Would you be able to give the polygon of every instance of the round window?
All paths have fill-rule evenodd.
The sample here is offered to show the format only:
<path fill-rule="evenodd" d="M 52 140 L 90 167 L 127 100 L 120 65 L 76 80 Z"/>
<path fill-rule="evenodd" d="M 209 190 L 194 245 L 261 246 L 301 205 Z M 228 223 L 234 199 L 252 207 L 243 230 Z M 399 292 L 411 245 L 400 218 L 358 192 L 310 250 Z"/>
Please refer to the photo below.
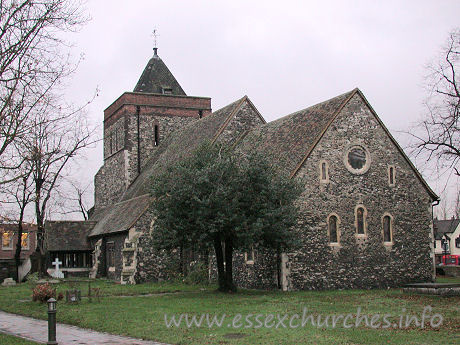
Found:
<path fill-rule="evenodd" d="M 361 174 L 367 171 L 370 165 L 370 157 L 368 151 L 363 147 L 359 145 L 355 145 L 350 147 L 347 152 L 345 157 L 345 164 L 348 170 L 353 173 Z"/>

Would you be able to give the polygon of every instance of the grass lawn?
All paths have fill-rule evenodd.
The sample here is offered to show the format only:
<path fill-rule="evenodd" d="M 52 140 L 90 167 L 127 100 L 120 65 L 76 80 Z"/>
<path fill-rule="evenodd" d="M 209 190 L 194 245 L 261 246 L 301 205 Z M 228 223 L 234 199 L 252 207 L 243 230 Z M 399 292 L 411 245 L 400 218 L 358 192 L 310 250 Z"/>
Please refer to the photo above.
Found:
<path fill-rule="evenodd" d="M 33 345 L 40 344 L 35 342 L 30 341 L 17 337 L 0 333 L 0 344 L 5 345 Z"/>
<path fill-rule="evenodd" d="M 460 297 L 445 297 L 405 294 L 398 289 L 380 290 L 313 291 L 291 292 L 241 290 L 235 294 L 223 294 L 215 292 L 213 287 L 196 286 L 167 283 L 154 283 L 131 286 L 123 286 L 98 279 L 92 286 L 100 287 L 104 296 L 100 302 L 84 299 L 81 303 L 73 305 L 62 302 L 58 303 L 57 321 L 97 330 L 175 344 L 448 344 L 457 344 L 460 336 Z M 46 319 L 46 306 L 31 301 L 32 284 L 24 283 L 17 287 L 0 287 L 0 310 Z M 328 321 L 329 327 L 313 327 L 309 321 L 305 327 L 289 328 L 289 319 L 298 314 L 301 320 L 303 309 L 307 308 L 306 316 L 313 315 L 316 323 L 319 316 L 324 320 L 327 315 L 352 314 L 347 325 L 355 325 L 358 306 L 362 316 L 380 314 L 379 322 L 385 313 L 392 326 L 385 329 L 374 329 L 363 320 L 358 327 L 344 328 L 343 319 L 339 319 L 336 328 L 332 328 L 330 317 Z M 225 313 L 225 320 L 222 327 L 208 327 L 205 322 L 199 327 L 186 327 L 184 318 L 181 327 L 166 327 L 164 315 L 176 314 L 178 319 L 181 313 L 198 316 L 208 313 L 211 318 L 216 314 L 220 317 Z M 407 315 L 416 316 L 420 320 L 424 306 L 434 307 L 423 329 L 414 325 L 402 329 L 392 328 L 393 323 L 398 323 L 402 314 L 403 325 Z M 442 314 L 443 321 L 440 327 L 434 329 L 430 327 L 429 320 L 434 313 Z M 276 328 L 277 314 L 282 318 L 287 314 L 286 328 Z M 258 327 L 255 314 L 264 314 L 258 318 L 269 325 L 276 324 L 270 328 Z M 69 283 L 57 285 L 58 291 L 64 291 L 70 287 Z M 250 324 L 243 319 L 248 314 L 253 327 L 244 328 Z M 82 295 L 86 294 L 87 284 L 82 284 Z M 243 317 L 239 322 L 235 322 L 237 313 Z M 299 325 L 300 320 L 293 319 L 293 326 Z M 264 319 L 271 313 L 275 320 Z M 233 321 L 237 327 L 228 327 Z"/>

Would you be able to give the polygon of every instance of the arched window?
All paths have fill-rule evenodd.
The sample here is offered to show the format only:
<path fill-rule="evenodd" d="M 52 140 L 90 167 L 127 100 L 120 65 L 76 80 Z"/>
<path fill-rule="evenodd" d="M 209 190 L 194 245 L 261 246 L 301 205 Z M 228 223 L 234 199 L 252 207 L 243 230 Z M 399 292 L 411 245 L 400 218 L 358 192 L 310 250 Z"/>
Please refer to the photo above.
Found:
<path fill-rule="evenodd" d="M 320 181 L 323 183 L 328 183 L 329 181 L 328 163 L 325 161 L 321 161 L 320 164 Z"/>
<path fill-rule="evenodd" d="M 382 223 L 383 239 L 384 243 L 391 243 L 393 242 L 392 233 L 393 224 L 393 220 L 391 216 L 387 214 L 383 216 Z"/>
<path fill-rule="evenodd" d="M 355 210 L 356 229 L 356 233 L 359 235 L 365 235 L 366 233 L 366 222 L 367 212 L 364 206 L 357 206 Z"/>
<path fill-rule="evenodd" d="M 335 214 L 334 213 L 330 215 L 329 215 L 327 220 L 328 228 L 328 233 L 329 243 L 332 245 L 338 245 L 340 241 L 340 231 L 339 227 L 340 221 L 339 217 Z"/>
<path fill-rule="evenodd" d="M 388 180 L 389 186 L 394 186 L 395 184 L 395 167 L 393 166 L 389 166 L 388 169 Z"/>

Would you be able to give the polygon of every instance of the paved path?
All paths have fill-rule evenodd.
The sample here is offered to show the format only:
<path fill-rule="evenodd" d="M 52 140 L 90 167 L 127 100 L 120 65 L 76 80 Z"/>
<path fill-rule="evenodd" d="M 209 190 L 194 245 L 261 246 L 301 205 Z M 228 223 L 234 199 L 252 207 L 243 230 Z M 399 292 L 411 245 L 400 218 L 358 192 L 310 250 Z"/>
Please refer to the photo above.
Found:
<path fill-rule="evenodd" d="M 98 332 L 73 326 L 57 323 L 57 342 L 61 345 L 168 345 L 162 343 L 147 341 L 121 336 Z M 21 316 L 0 311 L 0 332 L 10 334 L 41 343 L 46 343 L 48 334 L 47 321 Z"/>

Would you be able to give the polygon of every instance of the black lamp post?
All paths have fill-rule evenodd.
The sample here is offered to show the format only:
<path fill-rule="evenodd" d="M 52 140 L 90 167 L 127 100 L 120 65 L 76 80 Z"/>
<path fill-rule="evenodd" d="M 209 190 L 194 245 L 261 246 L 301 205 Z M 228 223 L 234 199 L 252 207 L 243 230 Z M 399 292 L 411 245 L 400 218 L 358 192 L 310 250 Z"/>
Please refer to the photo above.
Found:
<path fill-rule="evenodd" d="M 57 301 L 53 298 L 51 298 L 47 301 L 48 305 L 48 340 L 47 344 L 50 345 L 56 345 L 58 344 L 56 340 L 56 309 Z"/>

